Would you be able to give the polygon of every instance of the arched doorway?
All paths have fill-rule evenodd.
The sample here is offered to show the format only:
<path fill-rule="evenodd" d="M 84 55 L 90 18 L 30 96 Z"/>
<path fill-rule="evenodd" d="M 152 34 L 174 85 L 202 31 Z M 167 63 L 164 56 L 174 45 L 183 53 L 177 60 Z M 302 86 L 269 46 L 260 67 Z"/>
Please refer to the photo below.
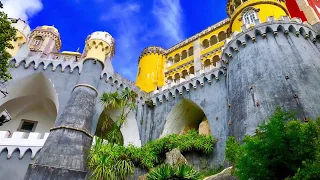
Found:
<path fill-rule="evenodd" d="M 161 137 L 171 134 L 182 134 L 187 132 L 191 130 L 198 130 L 200 134 L 205 134 L 207 135 L 211 133 L 210 130 L 209 124 L 206 116 L 202 109 L 195 103 L 188 99 L 182 99 L 171 111 L 168 116 Z"/>
<path fill-rule="evenodd" d="M 0 126 L 0 131 L 8 131 L 13 132 L 17 131 L 26 132 L 37 132 L 43 134 L 49 132 L 54 125 L 57 116 L 58 104 L 58 99 L 57 94 L 50 80 L 41 72 L 41 73 L 34 74 L 21 79 L 11 81 L 6 87 L 5 90 L 8 94 L 7 96 L 0 99 L 0 112 L 7 110 L 11 117 L 11 121 L 8 122 Z"/>
<path fill-rule="evenodd" d="M 131 144 L 135 145 L 135 146 L 139 147 L 141 146 L 141 142 L 139 134 L 139 131 L 137 123 L 134 112 L 130 112 L 127 117 L 126 122 L 121 128 L 121 129 L 117 130 L 117 134 L 122 140 L 120 144 L 125 146 Z M 119 108 L 105 107 L 103 111 L 100 115 L 95 135 L 102 138 L 103 134 L 106 134 L 112 130 L 115 120 L 119 117 L 121 113 L 121 109 Z M 104 124 L 108 124 L 107 126 Z"/>

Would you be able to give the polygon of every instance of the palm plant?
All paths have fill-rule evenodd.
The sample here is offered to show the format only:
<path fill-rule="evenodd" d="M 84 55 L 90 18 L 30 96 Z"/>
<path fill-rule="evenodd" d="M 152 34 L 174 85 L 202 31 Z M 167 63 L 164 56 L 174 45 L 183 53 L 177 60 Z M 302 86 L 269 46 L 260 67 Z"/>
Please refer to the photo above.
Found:
<path fill-rule="evenodd" d="M 129 176 L 133 174 L 134 170 L 134 165 L 132 161 L 126 152 L 127 152 L 126 148 L 122 146 L 123 142 L 123 138 L 120 132 L 121 127 L 126 123 L 126 120 L 130 112 L 136 109 L 136 100 L 137 94 L 133 91 L 128 89 L 124 89 L 121 93 L 116 92 L 112 93 L 103 93 L 100 99 L 104 106 L 114 108 L 120 108 L 121 112 L 117 119 L 113 122 L 109 114 L 106 114 L 106 118 L 104 122 L 101 127 L 102 131 L 100 132 L 108 132 L 100 135 L 102 138 L 95 137 L 95 142 L 90 151 L 88 157 L 88 166 L 92 171 L 91 178 L 105 180 L 105 179 L 112 180 L 119 180 L 125 179 Z"/>
<path fill-rule="evenodd" d="M 130 113 L 131 112 L 137 108 L 136 103 L 137 94 L 133 91 L 126 88 L 120 93 L 116 92 L 110 93 L 103 93 L 100 99 L 104 106 L 107 107 L 116 108 L 120 108 L 121 112 L 119 116 L 117 118 L 114 123 L 110 124 L 112 120 L 108 114 L 106 116 L 107 118 L 101 128 L 106 128 L 111 130 L 106 133 L 107 134 L 102 135 L 103 138 L 107 139 L 109 143 L 115 144 L 119 144 L 120 141 L 121 143 L 121 138 L 119 134 L 119 131 L 123 125 L 124 123 L 125 125 L 127 117 Z M 109 126 L 114 126 L 112 127 Z"/>

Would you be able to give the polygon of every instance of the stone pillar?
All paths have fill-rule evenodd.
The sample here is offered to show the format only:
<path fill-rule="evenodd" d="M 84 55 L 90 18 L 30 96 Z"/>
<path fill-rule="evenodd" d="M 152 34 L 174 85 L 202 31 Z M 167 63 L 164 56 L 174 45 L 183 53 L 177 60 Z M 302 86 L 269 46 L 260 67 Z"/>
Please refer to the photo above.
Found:
<path fill-rule="evenodd" d="M 200 39 L 197 39 L 194 43 L 194 69 L 196 77 L 198 75 L 199 75 L 202 65 L 201 58 L 201 44 Z"/>
<path fill-rule="evenodd" d="M 91 60 L 87 60 L 84 65 L 78 83 L 74 88 L 69 99 L 68 103 L 63 111 L 59 116 L 55 124 L 55 127 L 51 129 L 51 133 L 41 151 L 34 164 L 30 164 L 25 177 L 25 180 L 59 179 L 78 180 L 85 179 L 87 174 L 86 159 L 86 154 L 91 146 L 92 136 L 90 132 L 95 109 L 96 98 L 98 94 L 96 88 L 98 85 L 102 68 L 102 64 L 98 62 L 95 63 Z"/>

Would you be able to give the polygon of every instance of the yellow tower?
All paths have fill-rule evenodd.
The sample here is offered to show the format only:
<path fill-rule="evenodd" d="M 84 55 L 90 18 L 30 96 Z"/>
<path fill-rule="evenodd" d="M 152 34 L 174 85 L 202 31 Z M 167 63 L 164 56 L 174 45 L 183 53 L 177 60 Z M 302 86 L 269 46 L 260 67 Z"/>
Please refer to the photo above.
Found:
<path fill-rule="evenodd" d="M 11 56 L 15 56 L 18 51 L 23 44 L 27 43 L 30 32 L 31 31 L 29 25 L 24 21 L 20 19 L 10 19 L 12 23 L 12 28 L 13 26 L 16 30 L 16 39 L 11 42 L 14 48 L 12 49 L 7 49 L 7 52 L 11 54 Z"/>
<path fill-rule="evenodd" d="M 165 53 L 166 52 L 163 48 L 159 47 L 154 46 L 146 48 L 145 48 L 139 58 L 138 71 L 137 73 L 136 84 L 141 90 L 148 92 L 150 92 L 164 85 L 165 79 L 164 75 L 165 61 L 166 60 Z"/>
<path fill-rule="evenodd" d="M 238 31 L 239 33 L 241 30 L 241 28 L 244 24 L 248 27 L 253 26 L 258 22 L 262 23 L 267 21 L 268 16 L 274 16 L 277 20 L 282 16 L 289 16 L 289 13 L 286 6 L 285 1 L 286 0 L 228 0 L 227 8 L 227 12 L 231 20 L 230 24 L 230 28 L 232 32 Z"/>
<path fill-rule="evenodd" d="M 62 44 L 60 37 L 60 35 L 58 31 L 55 27 L 51 26 L 39 26 L 34 30 L 33 30 L 30 36 L 29 43 L 30 50 L 36 51 L 40 51 L 46 54 L 53 53 L 57 53 L 60 51 Z"/>
<path fill-rule="evenodd" d="M 115 50 L 114 40 L 112 36 L 107 32 L 98 31 L 93 33 L 87 37 L 86 42 L 85 48 L 83 54 L 84 60 L 89 59 L 94 59 L 100 61 L 103 65 L 105 61 L 105 60 L 109 58 L 111 59 L 114 56 Z"/>

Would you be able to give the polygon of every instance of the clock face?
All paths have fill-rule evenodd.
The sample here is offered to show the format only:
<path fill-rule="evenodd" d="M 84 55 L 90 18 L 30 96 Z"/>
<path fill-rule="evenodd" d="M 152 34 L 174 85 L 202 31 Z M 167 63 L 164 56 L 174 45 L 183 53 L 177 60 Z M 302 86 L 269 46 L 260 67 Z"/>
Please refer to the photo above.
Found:
<path fill-rule="evenodd" d="M 308 2 L 311 8 L 312 7 L 316 13 L 319 19 L 320 17 L 320 0 L 308 0 Z"/>

